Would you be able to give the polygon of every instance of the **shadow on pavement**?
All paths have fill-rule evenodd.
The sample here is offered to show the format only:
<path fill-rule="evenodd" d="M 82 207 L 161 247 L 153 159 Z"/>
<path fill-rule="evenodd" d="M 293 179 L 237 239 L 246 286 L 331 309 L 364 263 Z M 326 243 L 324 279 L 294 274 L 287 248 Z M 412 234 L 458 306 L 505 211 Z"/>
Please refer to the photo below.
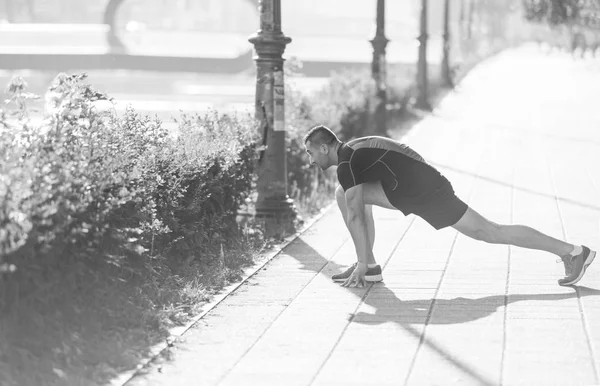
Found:
<path fill-rule="evenodd" d="M 454 355 L 428 339 L 420 326 L 413 327 L 417 325 L 439 324 L 437 325 L 464 323 L 480 319 L 491 315 L 497 311 L 499 307 L 518 302 L 536 300 L 549 302 L 579 297 L 600 295 L 600 290 L 586 287 L 574 287 L 574 292 L 549 294 L 533 294 L 495 295 L 476 298 L 457 297 L 452 299 L 436 299 L 432 298 L 415 300 L 401 300 L 392 290 L 382 283 L 368 286 L 363 289 L 347 288 L 358 297 L 364 299 L 362 303 L 375 309 L 375 313 L 358 312 L 350 315 L 348 323 L 359 323 L 370 324 L 395 323 L 420 341 L 418 351 L 423 345 L 430 349 L 481 385 L 490 386 L 498 383 L 488 378 Z M 289 246 L 285 249 L 285 253 L 296 259 L 303 264 L 303 269 L 312 270 L 321 274 L 329 274 L 333 271 L 340 272 L 344 267 L 325 258 L 299 237 Z M 437 310 L 441 310 L 442 314 L 438 315 Z"/>
<path fill-rule="evenodd" d="M 419 324 L 429 325 L 433 324 L 440 325 L 465 323 L 489 316 L 497 311 L 498 307 L 522 301 L 532 300 L 547 301 L 554 301 L 574 298 L 579 297 L 600 295 L 600 290 L 584 287 L 574 287 L 575 291 L 568 293 L 544 294 L 533 294 L 499 295 L 488 296 L 474 299 L 459 297 L 451 299 L 424 299 L 404 301 L 397 297 L 395 293 L 384 285 L 373 285 L 368 291 L 376 289 L 367 296 L 364 303 L 376 309 L 375 314 L 369 314 L 362 312 L 355 314 L 349 322 L 372 324 L 378 324 L 392 322 L 397 324 L 416 338 L 420 339 L 420 346 L 426 346 L 467 375 L 476 380 L 478 384 L 489 386 L 496 385 L 496 382 L 485 377 L 455 355 L 429 340 L 421 330 L 412 326 Z M 389 312 L 390 308 L 403 309 L 410 316 L 403 319 Z M 437 309 L 443 312 L 439 317 L 431 314 Z M 372 293 L 377 293 L 377 298 L 368 296 Z M 384 308 L 381 301 L 382 297 L 386 299 Z M 419 320 L 419 314 L 424 315 Z"/>
<path fill-rule="evenodd" d="M 587 287 L 573 287 L 574 291 L 569 293 L 535 294 L 494 295 L 477 298 L 458 297 L 451 299 L 436 299 L 402 300 L 390 289 L 380 284 L 375 284 L 370 289 L 364 303 L 375 309 L 375 313 L 360 312 L 353 315 L 352 322 L 374 324 L 392 322 L 403 324 L 459 324 L 474 321 L 491 315 L 503 306 L 521 301 L 556 301 L 574 298 L 581 297 L 600 295 L 600 290 Z M 396 312 L 402 309 L 402 313 Z"/>

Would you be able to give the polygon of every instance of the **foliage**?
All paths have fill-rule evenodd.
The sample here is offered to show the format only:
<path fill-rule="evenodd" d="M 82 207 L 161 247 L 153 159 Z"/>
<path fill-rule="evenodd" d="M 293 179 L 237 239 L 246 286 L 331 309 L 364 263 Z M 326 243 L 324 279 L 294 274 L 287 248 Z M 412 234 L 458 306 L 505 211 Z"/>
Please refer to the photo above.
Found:
<path fill-rule="evenodd" d="M 551 26 L 564 25 L 576 25 L 596 28 L 600 26 L 600 3 L 594 0 L 523 0 L 524 18 L 529 21 L 541 23 L 546 23 Z"/>
<path fill-rule="evenodd" d="M 321 187 L 325 186 L 325 194 L 334 190 L 335 178 L 331 170 L 324 172 L 309 164 L 309 159 L 305 151 L 303 137 L 310 128 L 320 123 L 313 115 L 312 110 L 314 106 L 312 98 L 294 88 L 293 79 L 298 76 L 294 61 L 287 61 L 286 66 L 286 76 L 292 80 L 288 84 L 285 96 L 286 110 L 286 163 L 289 195 L 296 201 L 310 202 Z M 310 213 L 321 208 L 307 208 Z"/>
<path fill-rule="evenodd" d="M 325 87 L 315 93 L 312 97 L 316 103 L 312 103 L 312 118 L 327 126 L 337 133 L 345 140 L 362 135 L 367 127 L 368 123 L 370 97 L 375 89 L 375 85 L 368 71 L 343 70 L 333 74 Z"/>
<path fill-rule="evenodd" d="M 111 109 L 102 109 L 110 99 L 84 82 L 86 76 L 59 74 L 45 94 L 45 117 L 39 125 L 29 119 L 28 101 L 36 97 L 25 92 L 26 82 L 20 78 L 14 79 L 6 90 L 10 97 L 5 106 L 16 106 L 1 112 L 0 127 L 0 261 L 1 267 L 19 267 L 28 257 L 46 265 L 64 255 L 81 257 L 101 255 L 115 265 L 127 256 L 155 257 L 158 253 L 175 251 L 189 253 L 190 249 L 212 242 L 222 242 L 227 229 L 235 225 L 235 214 L 239 205 L 250 193 L 255 163 L 256 124 L 250 118 L 220 115 L 215 112 L 193 117 L 183 116 L 177 133 L 170 132 L 157 120 L 142 116 L 129 108 L 121 118 Z"/>

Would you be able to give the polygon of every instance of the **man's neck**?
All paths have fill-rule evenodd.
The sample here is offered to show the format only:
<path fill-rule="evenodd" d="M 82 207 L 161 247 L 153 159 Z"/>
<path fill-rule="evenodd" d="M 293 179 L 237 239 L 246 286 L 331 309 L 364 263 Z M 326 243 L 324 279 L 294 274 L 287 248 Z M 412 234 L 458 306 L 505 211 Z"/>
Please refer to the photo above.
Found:
<path fill-rule="evenodd" d="M 335 145 L 334 152 L 335 156 L 334 163 L 336 166 L 339 161 L 339 150 L 341 147 L 343 143 L 341 142 L 337 142 Z"/>
<path fill-rule="evenodd" d="M 335 148 L 335 152 L 337 155 L 340 147 L 341 147 L 342 143 L 343 142 L 337 142 Z"/>

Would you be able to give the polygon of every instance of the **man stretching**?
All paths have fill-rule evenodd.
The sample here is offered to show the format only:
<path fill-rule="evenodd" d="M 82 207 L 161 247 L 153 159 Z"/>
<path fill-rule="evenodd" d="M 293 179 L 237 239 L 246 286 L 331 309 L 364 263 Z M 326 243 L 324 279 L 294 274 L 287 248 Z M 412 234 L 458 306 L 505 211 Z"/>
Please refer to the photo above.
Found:
<path fill-rule="evenodd" d="M 565 277 L 557 282 L 563 286 L 575 284 L 582 278 L 587 268 L 594 260 L 595 252 L 584 246 L 573 245 L 546 235 L 530 227 L 522 225 L 502 225 L 489 221 L 467 205 L 456 196 L 450 182 L 411 148 L 394 140 L 382 137 L 362 137 L 343 143 L 329 128 L 318 126 L 311 129 L 303 139 L 311 164 L 315 164 L 324 170 L 337 164 L 337 175 L 340 185 L 336 190 L 336 199 L 355 246 L 358 261 L 346 271 L 331 278 L 335 281 L 343 282 L 343 286 L 355 287 L 382 280 L 381 269 L 375 260 L 372 252 L 375 235 L 372 205 L 399 210 L 406 215 L 413 213 L 424 219 L 437 230 L 450 226 L 467 236 L 490 243 L 511 245 L 550 252 L 560 257 L 565 267 Z"/>

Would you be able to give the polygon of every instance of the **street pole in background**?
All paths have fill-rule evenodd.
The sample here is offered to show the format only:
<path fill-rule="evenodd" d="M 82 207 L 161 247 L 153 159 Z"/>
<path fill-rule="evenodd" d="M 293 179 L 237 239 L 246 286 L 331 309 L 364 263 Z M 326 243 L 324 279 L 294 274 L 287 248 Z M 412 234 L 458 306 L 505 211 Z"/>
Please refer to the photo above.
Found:
<path fill-rule="evenodd" d="M 109 26 L 109 29 L 106 36 L 107 42 L 110 48 L 111 52 L 122 52 L 125 47 L 124 45 L 117 35 L 116 30 L 116 17 L 118 9 L 122 4 L 125 0 L 109 0 L 106 6 L 103 19 L 103 23 Z"/>
<path fill-rule="evenodd" d="M 450 25 L 450 0 L 444 0 L 444 24 L 443 41 L 443 45 L 442 74 L 442 80 L 445 86 L 449 87 L 453 87 L 453 82 L 450 67 Z"/>
<path fill-rule="evenodd" d="M 421 0 L 420 27 L 420 34 L 418 38 L 419 44 L 417 72 L 418 95 L 417 96 L 416 107 L 422 109 L 427 110 L 431 109 L 428 99 L 428 80 L 427 47 L 428 34 L 427 17 L 427 10 L 428 0 Z"/>
<path fill-rule="evenodd" d="M 463 40 L 465 35 L 464 30 L 465 30 L 464 26 L 465 22 L 465 0 L 460 0 L 460 4 L 459 23 L 459 33 L 460 31 L 459 41 Z"/>
<path fill-rule="evenodd" d="M 377 0 L 376 21 L 376 29 L 374 38 L 370 41 L 373 47 L 372 72 L 372 76 L 375 82 L 376 88 L 374 115 L 375 130 L 376 134 L 383 135 L 386 133 L 387 112 L 387 96 L 386 75 L 387 71 L 386 54 L 386 46 L 389 41 L 385 35 L 385 0 Z"/>
<path fill-rule="evenodd" d="M 469 0 L 469 10 L 467 24 L 467 39 L 471 40 L 472 39 L 473 31 L 473 22 L 475 9 L 475 5 L 474 0 Z"/>
<path fill-rule="evenodd" d="M 11 23 L 15 22 L 15 13 L 13 1 L 15 0 L 7 0 L 3 3 L 5 3 L 5 9 L 7 20 L 10 24 Z"/>
<path fill-rule="evenodd" d="M 266 149 L 259 166 L 257 187 L 258 195 L 255 205 L 257 218 L 265 221 L 265 230 L 268 235 L 279 235 L 294 231 L 294 220 L 296 216 L 296 210 L 292 199 L 288 195 L 286 157 L 284 106 L 284 90 L 283 53 L 287 44 L 291 42 L 291 38 L 287 37 L 282 33 L 281 24 L 281 0 L 259 0 L 260 29 L 248 39 L 254 45 L 256 53 L 257 74 L 255 102 L 255 117 L 262 122 L 266 139 Z"/>

